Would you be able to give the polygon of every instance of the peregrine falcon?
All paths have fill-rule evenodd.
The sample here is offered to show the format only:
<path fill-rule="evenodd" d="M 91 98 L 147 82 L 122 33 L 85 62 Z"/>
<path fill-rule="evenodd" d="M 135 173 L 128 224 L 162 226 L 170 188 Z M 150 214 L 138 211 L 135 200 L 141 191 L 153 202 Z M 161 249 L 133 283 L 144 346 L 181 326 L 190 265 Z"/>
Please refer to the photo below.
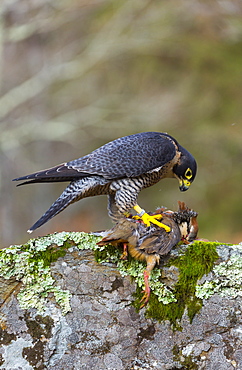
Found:
<path fill-rule="evenodd" d="M 149 216 L 137 203 L 137 198 L 140 191 L 155 184 L 163 178 L 178 178 L 180 191 L 186 191 L 195 178 L 197 165 L 193 156 L 172 137 L 166 133 L 154 132 L 143 132 L 119 138 L 104 145 L 85 156 L 36 173 L 14 179 L 13 181 L 28 180 L 18 185 L 33 183 L 70 181 L 70 183 L 59 197 L 46 212 L 28 231 L 30 233 L 64 210 L 68 205 L 86 197 L 101 195 L 108 195 L 108 207 L 109 215 L 113 221 L 117 221 L 133 208 L 146 225 L 150 227 L 150 222 L 162 227 L 169 233 L 170 228 L 157 220 L 155 216 Z"/>

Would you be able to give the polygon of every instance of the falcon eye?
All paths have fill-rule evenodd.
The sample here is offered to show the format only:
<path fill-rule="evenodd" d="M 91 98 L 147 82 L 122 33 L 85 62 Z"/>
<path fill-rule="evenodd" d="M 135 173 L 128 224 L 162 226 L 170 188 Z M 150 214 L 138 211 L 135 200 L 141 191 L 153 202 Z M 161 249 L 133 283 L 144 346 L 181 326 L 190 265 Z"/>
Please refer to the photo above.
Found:
<path fill-rule="evenodd" d="M 188 179 L 191 179 L 192 177 L 192 170 L 189 168 L 188 168 L 185 173 L 185 177 Z"/>

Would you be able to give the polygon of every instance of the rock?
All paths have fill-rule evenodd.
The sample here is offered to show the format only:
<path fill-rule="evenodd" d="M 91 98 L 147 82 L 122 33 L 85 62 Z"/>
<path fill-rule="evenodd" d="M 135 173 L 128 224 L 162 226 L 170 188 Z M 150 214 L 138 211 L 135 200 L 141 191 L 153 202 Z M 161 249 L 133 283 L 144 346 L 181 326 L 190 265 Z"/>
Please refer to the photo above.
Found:
<path fill-rule="evenodd" d="M 64 316 L 53 294 L 47 295 L 45 308 L 42 313 L 35 308 L 21 308 L 17 297 L 21 283 L 13 279 L 1 279 L 1 322 L 0 369 L 11 370 L 47 369 L 52 370 L 70 369 L 97 370 L 108 369 L 112 370 L 145 369 L 173 370 L 178 369 L 218 369 L 223 370 L 242 369 L 242 308 L 241 296 L 221 296 L 220 291 L 213 291 L 208 299 L 203 299 L 203 306 L 194 316 L 191 322 L 186 308 L 179 322 L 179 327 L 172 327 L 168 320 L 160 321 L 146 317 L 146 307 L 137 312 L 132 305 L 136 288 L 129 276 L 122 277 L 114 264 L 101 264 L 96 262 L 92 250 L 80 250 L 73 245 L 64 255 L 51 264 L 51 273 L 59 287 L 64 291 L 69 291 L 71 311 Z M 218 251 L 222 262 L 233 256 L 241 257 L 241 248 L 219 246 Z M 167 273 L 170 285 L 175 266 L 171 266 L 171 271 Z M 206 283 L 206 277 L 202 277 L 201 284 Z M 208 280 L 212 282 L 211 271 Z M 173 280 L 177 282 L 177 274 Z"/>

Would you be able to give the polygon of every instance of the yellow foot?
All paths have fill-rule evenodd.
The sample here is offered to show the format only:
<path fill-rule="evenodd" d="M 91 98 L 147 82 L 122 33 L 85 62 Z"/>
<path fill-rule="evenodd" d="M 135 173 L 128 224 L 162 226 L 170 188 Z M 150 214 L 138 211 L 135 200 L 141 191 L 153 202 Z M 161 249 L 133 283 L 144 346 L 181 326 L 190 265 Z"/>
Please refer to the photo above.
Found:
<path fill-rule="evenodd" d="M 143 210 L 137 205 L 135 207 L 134 205 L 134 210 L 138 213 L 138 217 L 142 219 L 142 220 L 148 227 L 152 223 L 162 228 L 164 228 L 166 232 L 170 232 L 171 230 L 172 229 L 168 226 L 162 223 L 157 220 L 158 218 L 159 220 L 163 217 L 162 216 L 161 214 L 155 215 L 150 215 Z"/>
<path fill-rule="evenodd" d="M 154 215 L 152 216 L 146 213 L 144 213 L 141 217 L 143 222 L 148 226 L 152 223 L 160 227 L 165 229 L 166 232 L 170 232 L 171 230 L 171 228 L 163 223 L 159 222 L 156 218 L 161 219 L 161 217 L 156 217 L 162 215 Z"/>
<path fill-rule="evenodd" d="M 160 214 L 156 214 L 150 217 L 154 217 L 156 220 L 160 220 L 164 217 Z M 137 220 L 142 220 L 142 217 L 138 215 L 135 215 L 131 217 L 134 219 Z"/>

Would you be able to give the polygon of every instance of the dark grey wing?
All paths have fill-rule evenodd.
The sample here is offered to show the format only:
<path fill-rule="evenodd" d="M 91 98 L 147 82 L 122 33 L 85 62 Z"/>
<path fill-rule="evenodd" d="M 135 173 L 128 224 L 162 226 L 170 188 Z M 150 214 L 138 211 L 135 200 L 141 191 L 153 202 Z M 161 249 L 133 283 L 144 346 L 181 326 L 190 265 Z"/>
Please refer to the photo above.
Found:
<path fill-rule="evenodd" d="M 173 159 L 176 153 L 175 140 L 166 134 L 155 132 L 146 132 L 120 138 L 106 144 L 87 155 L 78 159 L 44 170 L 25 176 L 14 179 L 13 181 L 28 180 L 21 184 L 44 182 L 52 182 L 71 181 L 84 176 L 91 175 L 99 175 L 107 179 L 111 179 L 127 177 L 135 177 L 162 166 Z"/>
<path fill-rule="evenodd" d="M 78 171 L 87 173 L 100 175 L 108 179 L 127 177 L 135 177 L 153 170 L 162 166 L 173 159 L 176 154 L 176 148 L 175 141 L 169 136 L 165 134 L 153 132 L 146 132 L 123 137 L 108 143 L 84 157 L 67 163 L 68 166 Z"/>

